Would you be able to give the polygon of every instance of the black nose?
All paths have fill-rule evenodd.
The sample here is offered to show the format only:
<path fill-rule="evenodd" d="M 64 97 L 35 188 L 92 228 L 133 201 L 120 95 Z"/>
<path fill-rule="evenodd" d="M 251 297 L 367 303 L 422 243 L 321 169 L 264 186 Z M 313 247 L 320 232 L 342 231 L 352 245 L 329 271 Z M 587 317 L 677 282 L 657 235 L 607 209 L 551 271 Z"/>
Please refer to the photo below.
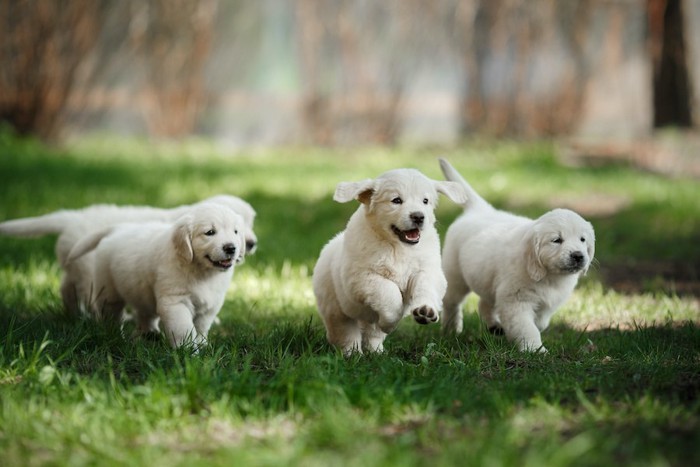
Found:
<path fill-rule="evenodd" d="M 416 226 L 422 226 L 423 223 L 425 218 L 424 214 L 420 212 L 414 212 L 409 215 L 409 216 Z"/>
<path fill-rule="evenodd" d="M 584 260 L 584 256 L 582 252 L 578 251 L 574 252 L 573 251 L 570 255 L 571 259 L 577 264 L 581 264 Z"/>
<path fill-rule="evenodd" d="M 232 243 L 228 243 L 222 246 L 223 250 L 226 254 L 231 255 L 235 254 L 236 250 L 236 248 L 234 244 Z"/>
<path fill-rule="evenodd" d="M 255 241 L 249 240 L 247 241 L 246 242 L 246 249 L 248 254 L 253 252 L 255 249 L 257 245 L 257 242 Z"/>

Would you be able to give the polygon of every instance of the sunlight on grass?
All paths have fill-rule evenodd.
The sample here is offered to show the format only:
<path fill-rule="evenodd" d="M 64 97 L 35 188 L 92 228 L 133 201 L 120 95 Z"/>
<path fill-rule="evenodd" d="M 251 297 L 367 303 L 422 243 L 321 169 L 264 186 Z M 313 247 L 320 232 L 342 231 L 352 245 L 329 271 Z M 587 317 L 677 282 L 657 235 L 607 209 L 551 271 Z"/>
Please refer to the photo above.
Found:
<path fill-rule="evenodd" d="M 0 220 L 105 202 L 173 206 L 224 192 L 244 196 L 256 209 L 259 250 L 237 268 L 209 344 L 196 355 L 191 348 L 172 350 L 164 339 L 132 339 L 130 331 L 64 315 L 59 292 L 61 272 L 53 253 L 54 237 L 0 241 L 0 457 L 6 465 L 363 465 L 488 465 L 549 466 L 630 464 L 691 465 L 699 464 L 700 308 L 696 293 L 700 216 L 696 180 L 667 178 L 619 166 L 572 169 L 559 163 L 554 144 L 476 141 L 454 148 L 304 148 L 230 149 L 205 140 L 154 143 L 102 135 L 55 149 L 0 133 Z M 479 322 L 476 296 L 470 295 L 464 307 L 464 332 L 459 336 L 442 336 L 439 325 L 419 326 L 409 317 L 387 338 L 385 354 L 344 357 L 327 344 L 310 284 L 313 266 L 323 245 L 345 226 L 357 203 L 338 204 L 331 199 L 337 182 L 369 178 L 396 167 L 416 167 L 432 178 L 441 179 L 436 157 L 445 155 L 483 195 L 496 205 L 532 217 L 561 204 L 583 209 L 597 229 L 596 265 L 558 312 L 543 337 L 549 354 L 522 354 L 503 337 L 491 335 Z M 436 214 L 441 235 L 459 214 L 459 208 L 443 198 Z M 606 274 L 618 262 L 631 271 L 620 277 L 622 288 Z"/>
<path fill-rule="evenodd" d="M 273 311 L 288 314 L 297 314 L 302 310 L 305 314 L 310 308 L 315 310 L 315 301 L 311 285 L 311 272 L 306 265 L 294 266 L 289 262 L 283 262 L 280 269 L 269 265 L 262 270 L 246 269 L 242 266 L 240 271 L 236 271 L 233 283 L 228 292 L 228 296 L 254 305 L 257 310 L 263 313 Z"/>

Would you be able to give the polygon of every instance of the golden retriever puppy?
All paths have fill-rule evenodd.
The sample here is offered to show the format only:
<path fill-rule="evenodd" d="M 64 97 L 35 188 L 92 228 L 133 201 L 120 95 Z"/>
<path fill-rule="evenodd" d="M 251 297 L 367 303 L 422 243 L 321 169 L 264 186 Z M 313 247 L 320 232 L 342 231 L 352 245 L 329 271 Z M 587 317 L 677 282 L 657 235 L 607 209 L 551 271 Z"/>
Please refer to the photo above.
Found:
<path fill-rule="evenodd" d="M 440 159 L 440 165 L 446 179 L 462 184 L 469 200 L 464 204 L 464 212 L 447 230 L 443 254 L 443 268 L 448 284 L 443 303 L 443 330 L 459 333 L 463 330 L 461 306 L 466 295 L 472 291 L 480 297 L 478 309 L 481 318 L 493 333 L 503 331 L 508 339 L 516 343 L 521 351 L 546 351 L 541 339 L 541 332 L 547 328 L 554 312 L 570 296 L 580 276 L 588 270 L 594 255 L 595 237 L 592 225 L 574 212 L 566 209 L 555 209 L 534 220 L 495 209 L 476 192 L 447 161 Z"/>
<path fill-rule="evenodd" d="M 253 230 L 256 213 L 252 206 L 241 198 L 229 195 L 218 195 L 193 205 L 186 205 L 169 209 L 164 209 L 147 206 L 94 205 L 78 210 L 60 210 L 41 216 L 11 220 L 0 223 L 0 233 L 11 236 L 22 237 L 29 237 L 53 234 L 58 234 L 56 249 L 57 258 L 64 271 L 60 290 L 65 308 L 76 314 L 87 306 L 95 297 L 95 289 L 91 279 L 94 276 L 92 254 L 90 253 L 68 264 L 66 260 L 70 252 L 78 241 L 85 236 L 122 223 L 159 221 L 172 222 L 181 216 L 192 207 L 202 203 L 215 203 L 228 207 L 243 217 L 245 224 L 243 230 L 246 240 L 246 254 L 253 254 L 257 245 L 257 238 Z"/>
<path fill-rule="evenodd" d="M 361 204 L 349 221 L 345 230 L 330 241 L 322 250 L 313 274 L 313 287 L 320 315 L 326 328 L 328 341 L 347 354 L 364 350 L 382 352 L 384 339 L 398 324 L 403 317 L 411 314 L 418 323 L 424 324 L 437 321 L 446 284 L 441 268 L 439 238 L 434 226 L 434 214 L 439 192 L 460 203 L 465 201 L 464 191 L 458 183 L 433 181 L 414 169 L 396 169 L 388 172 L 373 180 L 340 183 L 335 191 L 334 200 L 342 203 L 357 199 Z"/>
<path fill-rule="evenodd" d="M 78 260 L 84 255 L 94 250 L 93 281 L 96 293 L 91 305 L 91 310 L 97 318 L 121 323 L 125 304 L 134 310 L 133 318 L 142 333 L 157 331 L 159 319 L 160 326 L 172 345 L 178 347 L 190 338 L 197 345 L 205 343 L 209 329 L 224 302 L 225 295 L 233 275 L 234 264 L 242 262 L 245 252 L 245 223 L 242 217 L 223 205 L 204 202 L 189 209 L 173 223 L 153 222 L 120 224 L 87 236 L 77 242 L 67 258 L 68 263 Z"/>

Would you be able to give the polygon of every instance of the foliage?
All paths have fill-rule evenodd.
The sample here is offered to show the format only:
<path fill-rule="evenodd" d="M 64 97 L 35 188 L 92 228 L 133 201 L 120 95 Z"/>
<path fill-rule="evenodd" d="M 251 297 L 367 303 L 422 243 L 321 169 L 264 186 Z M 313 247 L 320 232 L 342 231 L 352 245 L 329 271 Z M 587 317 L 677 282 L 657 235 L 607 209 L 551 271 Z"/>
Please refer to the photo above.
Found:
<path fill-rule="evenodd" d="M 527 465 L 698 464 L 700 435 L 700 336 L 697 299 L 669 293 L 663 280 L 640 284 L 642 292 L 623 293 L 609 286 L 602 272 L 606 264 L 621 261 L 697 261 L 698 211 L 693 180 L 670 180 L 620 167 L 572 170 L 558 165 L 552 144 L 476 143 L 444 151 L 427 148 L 334 150 L 305 148 L 228 151 L 199 140 L 177 145 L 95 138 L 58 151 L 0 132 L 0 220 L 105 202 L 174 206 L 225 191 L 245 197 L 258 209 L 259 251 L 238 268 L 218 325 L 210 333 L 211 346 L 195 357 L 188 349 L 170 350 L 164 341 L 131 341 L 128 326 L 123 333 L 87 319 L 76 320 L 64 316 L 58 293 L 60 271 L 53 254 L 54 238 L 28 239 L 3 238 L 0 244 L 0 456 L 6 465 L 172 465 L 176 464 L 239 465 Z M 437 155 L 445 155 L 489 200 L 523 214 L 536 215 L 558 201 L 626 197 L 628 203 L 613 215 L 589 216 L 597 229 L 600 269 L 592 273 L 555 317 L 544 337 L 549 355 L 521 355 L 506 342 L 483 331 L 475 314 L 476 298 L 468 299 L 463 336 L 442 337 L 437 326 L 421 327 L 407 320 L 386 340 L 387 353 L 344 358 L 327 344 L 310 289 L 310 275 L 319 249 L 345 222 L 356 206 L 335 204 L 330 198 L 336 182 L 370 177 L 397 166 L 413 166 L 438 179 Z M 437 211 L 442 233 L 459 211 L 445 199 Z"/>

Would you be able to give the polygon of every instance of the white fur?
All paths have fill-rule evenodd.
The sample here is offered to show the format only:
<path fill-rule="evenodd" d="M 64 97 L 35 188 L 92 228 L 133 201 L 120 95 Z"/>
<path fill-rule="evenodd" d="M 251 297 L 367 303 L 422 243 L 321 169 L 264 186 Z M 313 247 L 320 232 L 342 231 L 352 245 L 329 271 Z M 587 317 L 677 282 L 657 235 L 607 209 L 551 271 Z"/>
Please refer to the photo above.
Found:
<path fill-rule="evenodd" d="M 465 212 L 448 228 L 443 253 L 443 268 L 449 285 L 444 298 L 443 330 L 459 333 L 463 330 L 461 306 L 466 295 L 471 291 L 479 295 L 479 315 L 491 330 L 503 330 L 507 338 L 517 344 L 521 351 L 546 351 L 539 334 L 546 329 L 554 312 L 570 296 L 580 276 L 585 273 L 593 260 L 595 238 L 592 225 L 571 210 L 555 209 L 534 220 L 497 210 L 479 196 L 448 162 L 441 159 L 440 164 L 446 179 L 460 183 L 465 189 L 470 200 L 464 204 Z"/>
<path fill-rule="evenodd" d="M 59 234 L 56 245 L 56 255 L 64 271 L 61 286 L 61 293 L 64 305 L 69 310 L 76 313 L 93 300 L 95 295 L 95 289 L 92 282 L 94 261 L 91 252 L 67 265 L 67 259 L 69 253 L 77 242 L 85 236 L 122 223 L 159 221 L 164 222 L 172 222 L 181 216 L 191 208 L 199 204 L 213 202 L 227 207 L 242 216 L 245 222 L 246 254 L 252 254 L 257 246 L 257 239 L 253 229 L 256 212 L 249 204 L 240 198 L 228 195 L 218 195 L 193 205 L 185 205 L 170 209 L 163 209 L 145 206 L 94 205 L 78 210 L 61 210 L 41 216 L 11 220 L 0 223 L 0 233 L 11 236 L 28 237 L 51 234 Z"/>
<path fill-rule="evenodd" d="M 242 262 L 245 252 L 244 221 L 240 215 L 219 204 L 205 203 L 191 208 L 173 223 L 151 222 L 121 224 L 89 235 L 77 242 L 65 261 L 69 264 L 94 249 L 94 280 L 96 296 L 91 305 L 91 310 L 97 318 L 121 322 L 125 305 L 130 305 L 134 311 L 134 319 L 141 333 L 157 331 L 159 319 L 163 331 L 173 346 L 179 346 L 189 338 L 197 345 L 206 342 L 207 333 L 222 305 L 233 274 L 234 264 Z"/>
<path fill-rule="evenodd" d="M 333 199 L 344 203 L 356 198 L 362 203 L 350 219 L 345 230 L 330 241 L 322 250 L 313 274 L 313 287 L 321 317 L 325 325 L 329 342 L 342 349 L 345 354 L 365 350 L 381 352 L 386 335 L 393 331 L 403 317 L 411 313 L 420 324 L 437 321 L 446 284 L 441 268 L 439 238 L 434 226 L 434 211 L 439 191 L 458 203 L 465 201 L 465 194 L 457 183 L 432 181 L 418 171 L 410 169 L 398 169 L 387 172 L 374 180 L 339 183 Z M 419 240 L 413 245 L 399 239 L 400 234 L 407 241 L 415 240 L 419 230 Z M 422 223 L 417 221 L 423 215 Z"/>

